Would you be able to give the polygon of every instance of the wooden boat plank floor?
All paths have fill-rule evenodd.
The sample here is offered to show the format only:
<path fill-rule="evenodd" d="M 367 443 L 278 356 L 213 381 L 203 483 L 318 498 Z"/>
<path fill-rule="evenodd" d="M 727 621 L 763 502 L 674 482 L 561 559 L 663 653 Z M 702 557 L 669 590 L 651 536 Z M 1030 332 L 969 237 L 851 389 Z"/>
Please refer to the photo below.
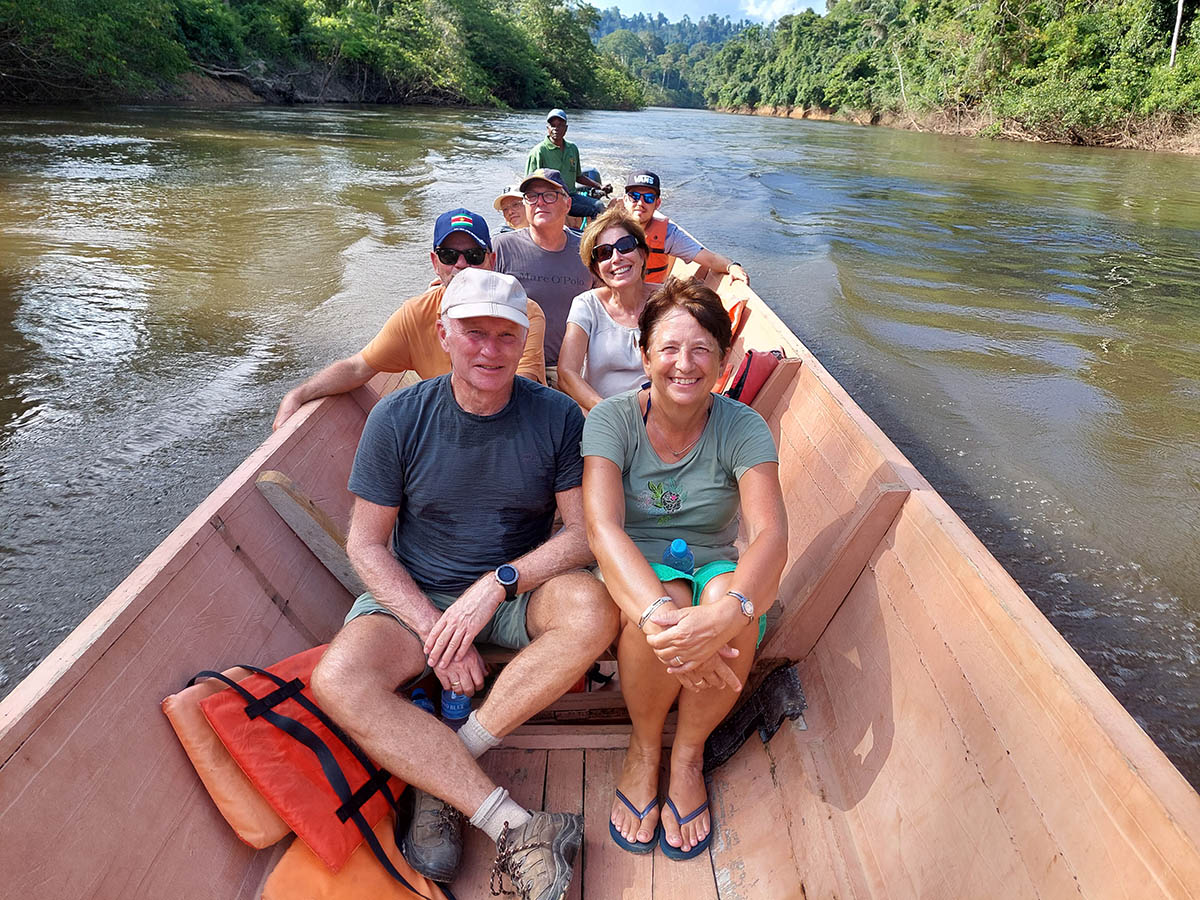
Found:
<path fill-rule="evenodd" d="M 514 799 L 531 808 L 584 813 L 585 834 L 575 878 L 565 900 L 734 900 L 745 895 L 735 892 L 719 892 L 711 852 L 685 862 L 668 861 L 661 853 L 634 856 L 613 844 L 608 831 L 609 815 L 625 749 L 513 749 L 502 747 L 488 753 L 480 762 L 487 773 L 510 791 Z M 467 827 L 462 870 L 451 888 L 459 899 L 488 897 L 494 846 L 480 831 Z M 761 816 L 762 828 L 774 829 L 774 819 Z M 745 807 L 749 799 L 737 801 Z"/>

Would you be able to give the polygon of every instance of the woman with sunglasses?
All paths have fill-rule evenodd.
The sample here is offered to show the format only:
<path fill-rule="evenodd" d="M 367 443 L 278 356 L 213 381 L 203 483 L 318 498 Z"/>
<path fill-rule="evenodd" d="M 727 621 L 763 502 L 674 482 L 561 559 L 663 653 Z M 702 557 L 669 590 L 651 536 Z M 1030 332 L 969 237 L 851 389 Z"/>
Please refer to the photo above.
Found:
<path fill-rule="evenodd" d="M 605 398 L 639 386 L 645 379 L 638 342 L 640 334 L 637 323 L 652 286 L 647 286 L 644 280 L 647 251 L 644 233 L 638 223 L 619 206 L 600 214 L 585 230 L 580 245 L 580 256 L 601 285 L 575 297 L 569 313 L 558 364 L 559 388 L 578 402 L 585 413 Z"/>

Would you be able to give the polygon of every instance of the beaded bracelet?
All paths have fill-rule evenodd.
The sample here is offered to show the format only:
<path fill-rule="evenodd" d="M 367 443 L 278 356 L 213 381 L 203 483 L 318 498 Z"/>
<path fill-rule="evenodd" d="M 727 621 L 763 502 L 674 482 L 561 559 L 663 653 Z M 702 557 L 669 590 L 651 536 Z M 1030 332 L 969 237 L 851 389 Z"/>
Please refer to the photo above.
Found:
<path fill-rule="evenodd" d="M 649 618 L 659 607 L 665 603 L 671 602 L 670 596 L 662 596 L 651 603 L 642 614 L 638 622 L 638 626 L 639 630 L 644 630 L 644 624 Z"/>

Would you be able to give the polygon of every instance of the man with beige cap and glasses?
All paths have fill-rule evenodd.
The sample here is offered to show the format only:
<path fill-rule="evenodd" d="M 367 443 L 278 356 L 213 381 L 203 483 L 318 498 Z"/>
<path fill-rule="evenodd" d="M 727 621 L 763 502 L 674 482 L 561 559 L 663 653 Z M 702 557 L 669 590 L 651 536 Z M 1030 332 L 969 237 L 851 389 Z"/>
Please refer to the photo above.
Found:
<path fill-rule="evenodd" d="M 602 584 L 582 568 L 592 561 L 583 523 L 581 438 L 584 416 L 571 398 L 516 375 L 528 321 L 526 294 L 515 277 L 471 267 L 459 272 L 443 294 L 436 332 L 451 361 L 451 372 L 382 398 L 367 417 L 348 485 L 355 497 L 346 551 L 369 591 L 358 598 L 313 675 L 312 687 L 320 704 L 378 763 L 416 788 L 414 815 L 399 845 L 414 868 L 436 881 L 452 881 L 461 853 L 461 815 L 497 842 L 496 869 L 507 874 L 526 900 L 558 899 L 567 888 L 582 835 L 581 816 L 525 810 L 487 776 L 475 760 L 522 723 L 566 692 L 616 636 L 617 616 Z M 457 734 L 394 691 L 432 671 L 444 687 L 470 696 L 483 687 L 484 667 L 476 639 L 518 650 Z M 564 527 L 551 536 L 556 508 Z"/>

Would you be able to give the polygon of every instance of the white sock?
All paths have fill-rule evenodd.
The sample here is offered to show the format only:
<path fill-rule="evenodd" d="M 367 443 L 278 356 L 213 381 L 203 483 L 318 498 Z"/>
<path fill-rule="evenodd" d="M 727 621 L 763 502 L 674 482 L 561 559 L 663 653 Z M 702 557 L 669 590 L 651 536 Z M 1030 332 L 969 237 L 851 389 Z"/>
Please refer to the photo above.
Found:
<path fill-rule="evenodd" d="M 518 828 L 530 820 L 532 816 L 530 812 L 510 798 L 508 791 L 502 787 L 496 787 L 492 793 L 487 797 L 470 819 L 472 825 L 484 831 L 494 842 L 498 840 L 506 823 L 511 830 Z"/>
<path fill-rule="evenodd" d="M 497 746 L 501 743 L 501 739 L 493 735 L 478 722 L 476 710 L 472 710 L 467 720 L 459 729 L 457 734 L 473 757 L 477 759 L 490 749 Z"/>

